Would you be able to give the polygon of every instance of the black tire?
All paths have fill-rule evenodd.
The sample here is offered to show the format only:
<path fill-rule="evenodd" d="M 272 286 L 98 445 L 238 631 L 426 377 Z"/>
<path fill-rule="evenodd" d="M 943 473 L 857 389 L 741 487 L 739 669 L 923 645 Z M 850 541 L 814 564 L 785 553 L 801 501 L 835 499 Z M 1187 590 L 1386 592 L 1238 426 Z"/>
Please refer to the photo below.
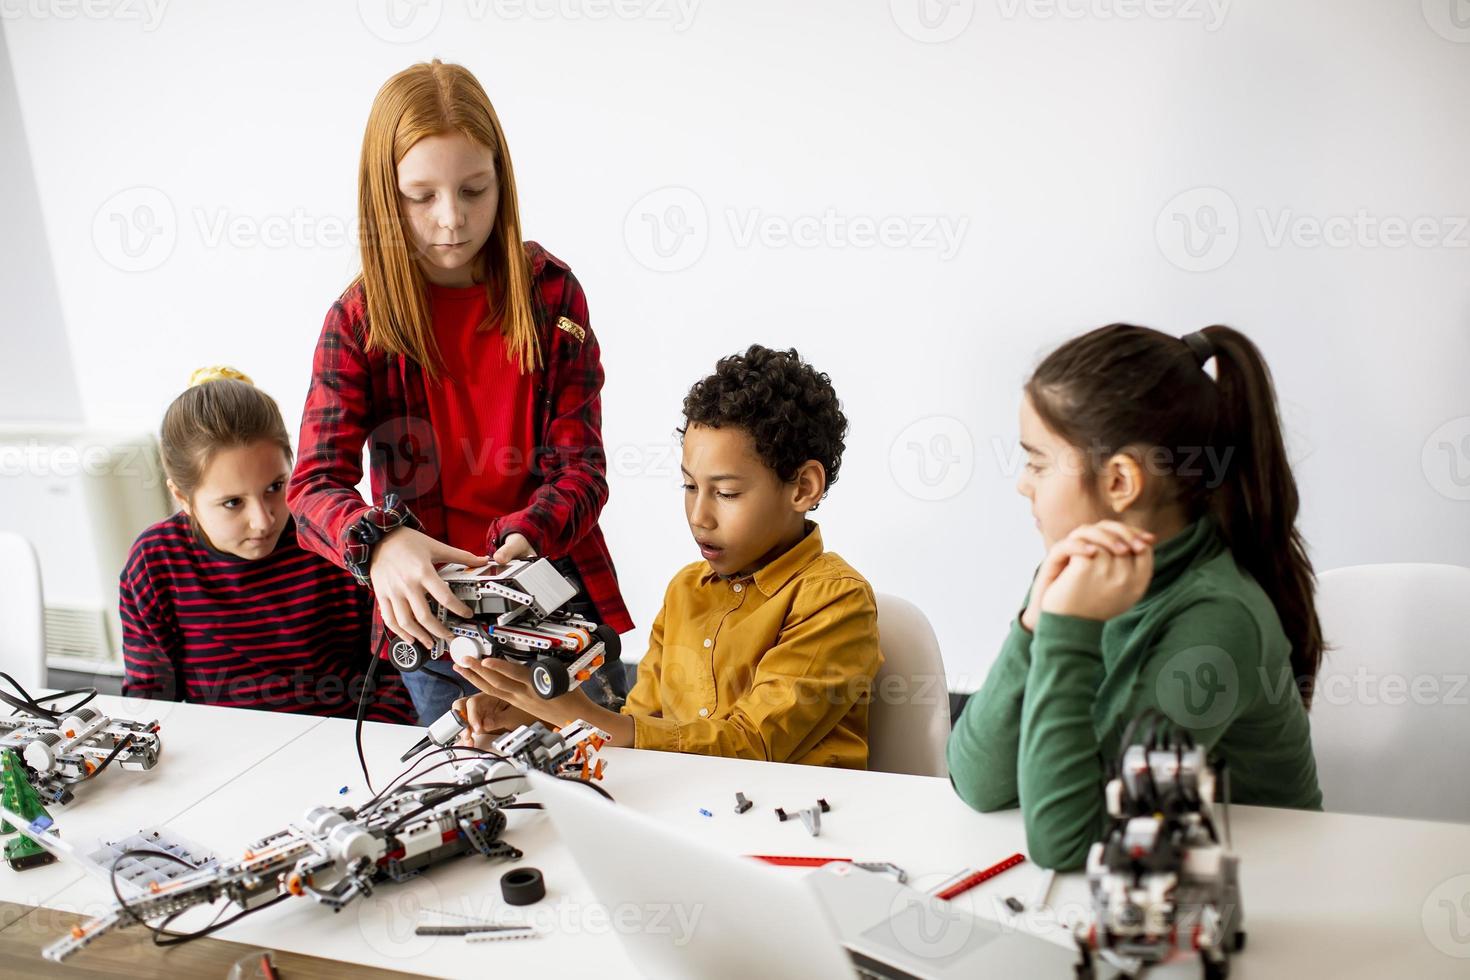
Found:
<path fill-rule="evenodd" d="M 538 696 L 548 700 L 566 693 L 571 683 L 566 667 L 559 661 L 552 657 L 542 657 L 536 661 L 532 669 L 532 682 Z"/>
<path fill-rule="evenodd" d="M 1246 933 L 1243 931 L 1237 931 L 1234 936 L 1233 951 L 1237 952 L 1244 951 L 1246 944 Z"/>
<path fill-rule="evenodd" d="M 390 658 L 396 668 L 403 672 L 411 672 L 419 670 L 424 664 L 427 659 L 427 653 L 420 644 L 408 640 L 399 639 L 394 641 L 390 649 Z"/>
<path fill-rule="evenodd" d="M 1204 980 L 1227 980 L 1230 971 L 1228 958 L 1217 962 L 1212 960 L 1208 957 L 1203 957 L 1203 974 Z"/>
<path fill-rule="evenodd" d="M 602 642 L 604 646 L 604 657 L 607 662 L 620 661 L 621 647 L 621 639 L 618 633 L 608 625 L 603 624 L 596 627 L 594 634 L 595 640 Z"/>

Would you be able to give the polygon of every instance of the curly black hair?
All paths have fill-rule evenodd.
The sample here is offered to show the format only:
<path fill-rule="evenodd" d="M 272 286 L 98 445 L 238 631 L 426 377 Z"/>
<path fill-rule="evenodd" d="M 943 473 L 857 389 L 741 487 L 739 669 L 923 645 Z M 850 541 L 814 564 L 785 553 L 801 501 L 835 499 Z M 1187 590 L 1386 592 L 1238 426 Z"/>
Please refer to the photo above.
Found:
<path fill-rule="evenodd" d="M 752 344 L 745 353 L 726 356 L 718 362 L 714 373 L 694 384 L 682 404 L 686 425 L 678 430 L 682 438 L 689 425 L 698 424 L 716 428 L 736 426 L 750 433 L 759 457 L 784 483 L 793 480 L 802 464 L 813 459 L 824 465 L 828 490 L 837 481 L 848 423 L 828 374 L 817 371 L 793 349 L 779 351 Z"/>

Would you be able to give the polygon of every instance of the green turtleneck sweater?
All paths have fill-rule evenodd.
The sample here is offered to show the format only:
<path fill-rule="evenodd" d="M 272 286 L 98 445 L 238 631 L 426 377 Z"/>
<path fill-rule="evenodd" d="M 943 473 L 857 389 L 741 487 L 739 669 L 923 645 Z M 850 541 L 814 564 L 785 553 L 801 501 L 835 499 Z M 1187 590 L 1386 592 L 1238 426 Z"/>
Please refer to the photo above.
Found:
<path fill-rule="evenodd" d="M 1127 723 L 1146 708 L 1158 708 L 1228 766 L 1232 803 L 1321 809 L 1308 720 L 1289 663 L 1290 644 L 1266 592 L 1234 561 L 1212 518 L 1206 516 L 1156 548 L 1154 576 L 1144 598 L 1122 615 L 1106 622 L 1042 613 L 1034 636 L 1016 621 L 981 689 L 972 696 L 948 741 L 950 777 L 961 799 L 983 812 L 1021 805 L 1031 859 L 1043 866 L 1067 870 L 1083 866 L 1090 844 L 1101 838 L 1107 824 L 1103 790 Z"/>

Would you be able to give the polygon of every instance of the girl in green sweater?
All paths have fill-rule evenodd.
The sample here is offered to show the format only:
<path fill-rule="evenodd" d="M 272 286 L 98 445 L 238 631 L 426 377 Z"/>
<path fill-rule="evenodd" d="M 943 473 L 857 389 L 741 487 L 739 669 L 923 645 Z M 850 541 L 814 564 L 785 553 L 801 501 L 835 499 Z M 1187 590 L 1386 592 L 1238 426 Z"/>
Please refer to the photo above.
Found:
<path fill-rule="evenodd" d="M 1321 809 L 1307 713 L 1323 646 L 1313 595 L 1314 575 L 1296 524 L 1299 497 L 1284 446 L 1269 369 L 1252 341 L 1229 327 L 1213 326 L 1181 339 L 1150 329 L 1115 323 L 1072 340 L 1045 358 L 1025 387 L 1020 420 L 1021 443 L 1028 460 L 1017 490 L 1029 500 L 1047 551 L 1026 601 L 980 691 L 971 698 L 948 743 L 950 776 L 960 797 L 982 812 L 1021 806 L 1031 859 L 1044 866 L 1067 870 L 1083 866 L 1089 847 L 1105 830 L 1104 784 L 1126 723 L 1148 707 L 1161 710 L 1229 769 L 1232 802 Z"/>

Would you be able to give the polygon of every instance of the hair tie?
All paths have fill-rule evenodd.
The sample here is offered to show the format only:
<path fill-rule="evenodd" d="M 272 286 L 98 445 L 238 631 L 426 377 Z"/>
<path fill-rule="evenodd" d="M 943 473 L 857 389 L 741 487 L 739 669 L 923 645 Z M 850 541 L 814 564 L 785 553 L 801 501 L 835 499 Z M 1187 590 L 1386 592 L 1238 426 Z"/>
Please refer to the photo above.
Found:
<path fill-rule="evenodd" d="M 196 369 L 191 375 L 187 387 L 191 388 L 215 381 L 222 380 L 233 380 L 242 382 L 253 386 L 254 382 L 250 377 L 237 369 L 227 366 L 216 365 Z"/>
<path fill-rule="evenodd" d="M 1216 349 L 1211 339 L 1202 331 L 1197 331 L 1186 335 L 1181 338 L 1195 356 L 1200 367 L 1203 368 L 1207 361 L 1216 355 Z"/>

